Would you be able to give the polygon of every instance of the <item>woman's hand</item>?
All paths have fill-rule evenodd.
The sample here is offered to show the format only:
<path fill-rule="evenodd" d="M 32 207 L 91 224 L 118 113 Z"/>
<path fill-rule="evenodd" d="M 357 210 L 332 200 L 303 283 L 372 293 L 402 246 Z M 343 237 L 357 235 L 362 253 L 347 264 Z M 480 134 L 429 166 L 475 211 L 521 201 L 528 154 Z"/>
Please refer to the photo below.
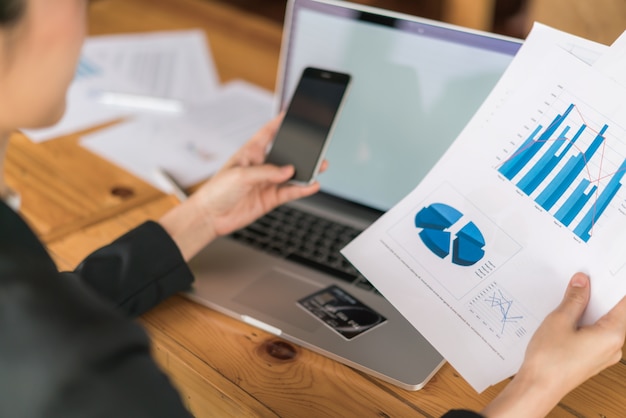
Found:
<path fill-rule="evenodd" d="M 582 327 L 578 325 L 589 300 L 590 292 L 589 278 L 584 273 L 577 273 L 571 279 L 562 302 L 553 312 L 548 315 L 533 336 L 527 348 L 524 361 L 518 373 L 501 393 L 481 412 L 488 417 L 543 417 L 570 391 L 591 377 L 619 361 L 621 357 L 626 333 L 626 296 L 614 308 L 592 325 Z"/>
<path fill-rule="evenodd" d="M 289 201 L 312 195 L 319 190 L 319 184 L 315 182 L 307 186 L 299 186 L 285 183 L 294 175 L 294 168 L 290 166 L 278 167 L 264 163 L 267 148 L 273 139 L 282 119 L 282 115 L 272 120 L 257 132 L 246 144 L 229 159 L 221 169 L 204 184 L 187 200 L 166 214 L 160 222 L 178 245 L 185 259 L 188 260 L 217 236 L 223 236 L 247 225 L 274 208 Z M 322 172 L 326 167 L 326 161 L 322 165 Z"/>
<path fill-rule="evenodd" d="M 205 216 L 212 220 L 216 234 L 220 236 L 228 234 L 250 223 L 274 208 L 289 201 L 314 194 L 319 190 L 319 184 L 315 182 L 308 186 L 298 186 L 285 183 L 294 175 L 294 166 L 286 166 L 280 167 L 264 164 L 267 149 L 275 135 L 282 118 L 280 115 L 265 126 L 235 154 L 226 163 L 197 193 L 205 212 Z"/>

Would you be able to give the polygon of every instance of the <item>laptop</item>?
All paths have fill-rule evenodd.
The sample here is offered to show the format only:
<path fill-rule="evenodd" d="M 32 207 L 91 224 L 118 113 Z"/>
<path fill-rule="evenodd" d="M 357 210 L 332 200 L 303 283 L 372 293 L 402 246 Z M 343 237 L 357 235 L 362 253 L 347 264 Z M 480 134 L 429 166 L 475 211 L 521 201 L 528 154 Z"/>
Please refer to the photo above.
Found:
<path fill-rule="evenodd" d="M 248 227 L 212 242 L 189 263 L 197 281 L 187 296 L 195 301 L 405 389 L 421 389 L 444 363 L 442 356 L 339 253 L 340 249 L 417 185 L 460 132 L 495 84 L 521 45 L 522 41 L 342 1 L 288 0 L 278 78 L 278 107 L 287 104 L 303 69 L 310 66 L 352 74 L 353 83 L 327 151 L 328 170 L 319 176 L 321 192 L 311 197 L 282 206 Z"/>

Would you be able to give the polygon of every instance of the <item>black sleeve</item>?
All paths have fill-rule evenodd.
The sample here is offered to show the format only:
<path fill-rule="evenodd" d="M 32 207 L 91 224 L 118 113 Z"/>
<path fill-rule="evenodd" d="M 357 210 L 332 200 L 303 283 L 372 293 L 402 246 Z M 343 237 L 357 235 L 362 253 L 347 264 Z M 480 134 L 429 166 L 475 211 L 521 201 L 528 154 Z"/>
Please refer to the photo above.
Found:
<path fill-rule="evenodd" d="M 58 273 L 52 260 L 34 234 L 20 217 L 0 201 L 0 417 L 84 418 L 97 417 L 122 417 L 153 418 L 190 417 L 174 388 L 152 359 L 147 336 L 140 326 L 126 318 L 107 301 L 101 298 L 85 285 L 81 277 L 73 273 Z M 164 263 L 165 268 L 181 262 L 171 260 Z M 134 284 L 143 283 L 138 278 L 129 282 Z M 155 280 L 168 274 L 154 274 Z M 121 288 L 120 295 L 127 294 Z M 115 282 L 114 276 L 108 278 Z"/>
<path fill-rule="evenodd" d="M 113 302 L 117 306 L 128 316 L 138 316 L 173 294 L 190 288 L 193 277 L 177 246 L 166 232 L 158 223 L 149 221 L 120 237 L 110 244 L 97 250 L 86 258 L 75 270 L 76 274 L 102 297 Z"/>
<path fill-rule="evenodd" d="M 148 339 L 144 331 L 135 323 L 127 319 L 83 285 L 78 277 L 71 273 L 38 274 L 28 271 L 26 275 L 14 274 L 1 276 L 0 299 L 0 411 L 1 417 L 48 417 L 52 418 L 95 417 L 185 417 L 189 415 L 173 387 L 151 358 Z"/>
<path fill-rule="evenodd" d="M 473 411 L 467 410 L 450 410 L 440 418 L 485 418 L 481 415 Z"/>

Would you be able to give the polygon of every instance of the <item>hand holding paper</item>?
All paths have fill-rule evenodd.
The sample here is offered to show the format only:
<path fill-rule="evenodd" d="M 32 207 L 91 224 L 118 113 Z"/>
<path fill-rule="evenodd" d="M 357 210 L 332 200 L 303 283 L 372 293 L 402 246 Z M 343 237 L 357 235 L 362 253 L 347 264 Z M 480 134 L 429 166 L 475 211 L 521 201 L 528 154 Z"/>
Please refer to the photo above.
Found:
<path fill-rule="evenodd" d="M 591 44 L 537 25 L 494 90 L 439 163 L 413 191 L 343 250 L 346 256 L 446 358 L 478 392 L 518 371 L 530 338 L 545 316 L 557 306 L 573 272 L 584 271 L 592 277 L 594 290 L 582 323 L 593 323 L 615 305 L 626 293 L 626 260 L 621 252 L 626 244 L 626 191 L 622 186 L 626 172 L 626 124 L 626 88 L 589 64 L 611 50 Z M 573 54 L 583 51 L 584 62 Z"/>

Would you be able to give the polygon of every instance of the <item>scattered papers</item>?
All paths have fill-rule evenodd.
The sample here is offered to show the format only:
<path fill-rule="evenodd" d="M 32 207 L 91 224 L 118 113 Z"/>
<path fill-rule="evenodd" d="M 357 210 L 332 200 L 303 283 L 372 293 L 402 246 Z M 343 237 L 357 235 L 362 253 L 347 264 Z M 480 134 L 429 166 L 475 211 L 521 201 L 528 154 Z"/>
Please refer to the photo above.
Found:
<path fill-rule="evenodd" d="M 159 168 L 171 173 L 183 186 L 187 187 L 207 178 L 214 172 L 274 114 L 274 96 L 269 92 L 240 80 L 221 85 L 204 33 L 198 30 L 189 30 L 91 37 L 85 41 L 75 78 L 68 92 L 66 114 L 57 125 L 45 129 L 24 131 L 33 141 L 40 142 L 123 118 L 123 122 L 85 136 L 81 140 L 82 145 L 167 193 L 172 191 L 155 174 Z"/>
<path fill-rule="evenodd" d="M 206 102 L 208 97 L 219 88 L 219 78 L 203 32 L 198 30 L 155 32 L 144 34 L 99 36 L 89 38 L 84 45 L 83 56 L 106 74 L 117 74 L 116 84 L 100 86 L 105 91 L 122 91 L 126 93 L 163 98 L 176 99 L 193 104 Z M 118 84 L 120 80 L 124 80 L 124 84 Z"/>
<path fill-rule="evenodd" d="M 184 186 L 188 187 L 207 178 L 214 172 L 242 145 L 261 127 L 272 117 L 273 105 L 273 95 L 269 92 L 242 81 L 235 81 L 225 85 L 213 96 L 210 102 L 190 107 L 181 115 L 162 115 L 158 118 L 151 115 L 139 116 L 125 123 L 86 136 L 81 139 L 81 144 L 92 151 L 113 162 L 165 192 L 169 192 L 168 187 L 161 182 L 155 174 L 157 168 L 163 168 Z"/>
<path fill-rule="evenodd" d="M 616 80 L 625 73 L 608 75 L 605 70 L 624 62 L 622 53 L 537 24 L 509 68 L 471 121 L 429 175 L 408 195 L 345 248 L 342 252 L 423 335 L 424 335 L 478 392 L 517 372 L 529 340 L 545 316 L 559 303 L 572 273 L 584 271 L 592 277 L 592 298 L 582 321 L 592 323 L 613 306 L 626 292 L 626 188 L 622 186 L 626 167 L 626 88 Z"/>
<path fill-rule="evenodd" d="M 70 87 L 67 97 L 67 108 L 64 116 L 60 122 L 49 128 L 33 130 L 25 130 L 25 134 L 34 142 L 41 142 L 88 128 L 120 118 L 152 111 L 128 107 L 105 105 L 99 99 L 103 92 L 120 92 L 147 96 L 159 99 L 174 99 L 193 104 L 202 103 L 210 99 L 213 93 L 219 89 L 217 73 L 203 33 L 197 30 L 190 30 L 130 35 L 118 35 L 91 37 L 85 41 L 75 79 Z"/>

